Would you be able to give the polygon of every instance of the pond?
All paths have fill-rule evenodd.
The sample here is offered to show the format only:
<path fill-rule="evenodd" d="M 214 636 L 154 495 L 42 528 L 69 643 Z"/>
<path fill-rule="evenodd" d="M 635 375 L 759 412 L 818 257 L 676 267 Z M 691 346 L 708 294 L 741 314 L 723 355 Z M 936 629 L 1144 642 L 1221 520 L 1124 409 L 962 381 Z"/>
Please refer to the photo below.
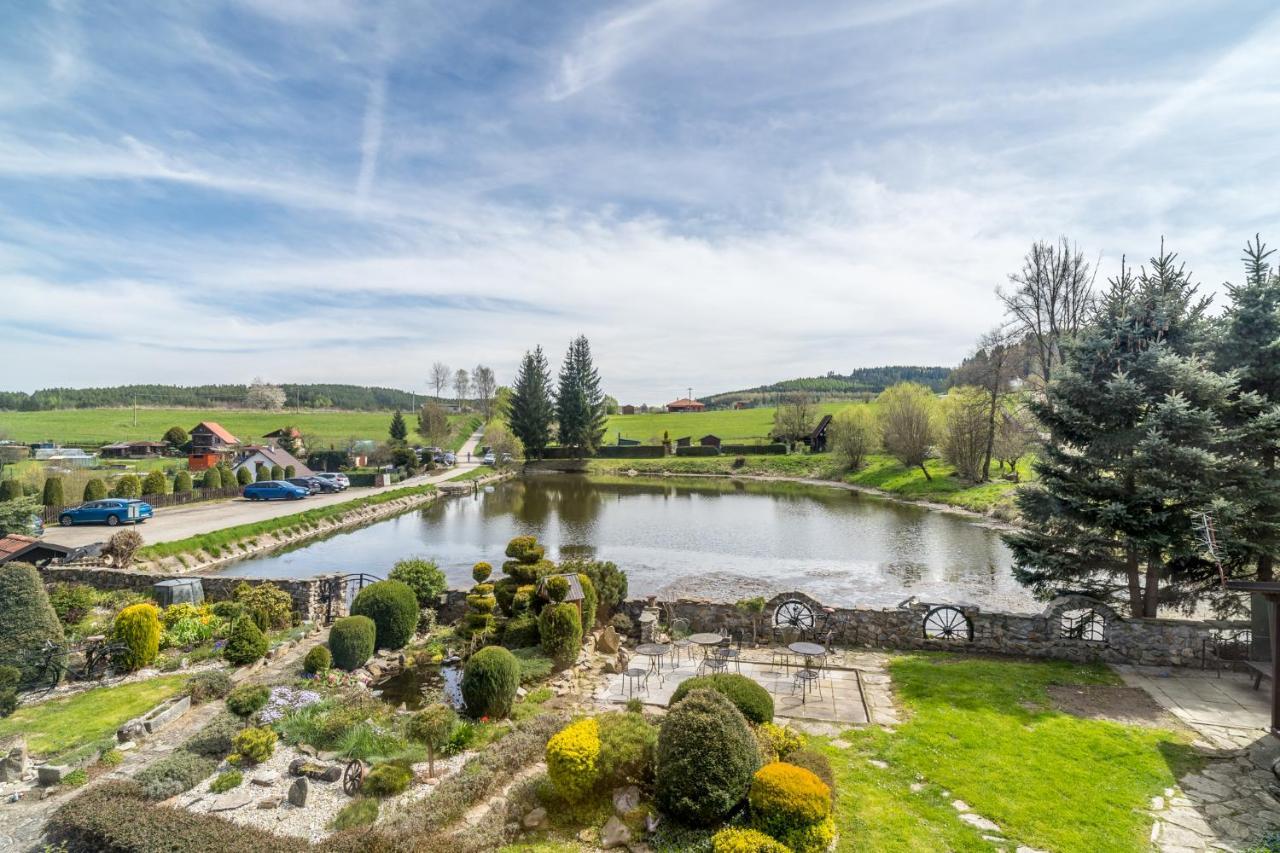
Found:
<path fill-rule="evenodd" d="M 631 596 L 679 594 L 729 601 L 799 588 L 832 605 L 892 606 L 913 595 L 926 602 L 971 603 L 993 610 L 1033 612 L 1041 608 L 1011 575 L 1011 555 L 997 532 L 964 516 L 835 488 L 787 483 L 740 482 L 720 479 L 594 478 L 569 474 L 539 474 L 505 482 L 474 495 L 440 499 L 427 507 L 329 537 L 227 566 L 226 573 L 258 577 L 307 577 L 325 573 L 362 571 L 383 577 L 397 560 L 416 555 L 432 558 L 444 569 L 453 588 L 471 586 L 470 567 L 481 559 L 500 567 L 506 542 L 516 535 L 535 534 L 547 547 L 549 557 L 590 556 L 615 562 L 628 573 Z"/>

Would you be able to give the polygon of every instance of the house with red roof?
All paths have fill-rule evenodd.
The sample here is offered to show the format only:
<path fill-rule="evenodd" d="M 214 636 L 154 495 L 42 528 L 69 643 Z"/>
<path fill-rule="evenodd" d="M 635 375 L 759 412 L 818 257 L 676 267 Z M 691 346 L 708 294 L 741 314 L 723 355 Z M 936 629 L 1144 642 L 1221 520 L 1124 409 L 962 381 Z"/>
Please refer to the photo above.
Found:
<path fill-rule="evenodd" d="M 190 430 L 191 448 L 188 460 L 188 469 L 194 471 L 202 471 L 217 465 L 221 462 L 233 460 L 237 454 L 241 444 L 240 440 L 219 424 L 211 421 L 203 421 Z"/>

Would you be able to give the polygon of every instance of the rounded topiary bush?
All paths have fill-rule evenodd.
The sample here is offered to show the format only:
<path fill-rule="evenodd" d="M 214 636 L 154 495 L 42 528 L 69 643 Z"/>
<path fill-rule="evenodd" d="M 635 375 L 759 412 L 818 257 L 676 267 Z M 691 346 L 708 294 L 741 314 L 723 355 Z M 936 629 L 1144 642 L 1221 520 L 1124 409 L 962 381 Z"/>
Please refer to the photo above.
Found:
<path fill-rule="evenodd" d="M 47 507 L 62 507 L 65 503 L 63 484 L 61 477 L 48 477 L 44 482 L 42 498 L 42 504 Z"/>
<path fill-rule="evenodd" d="M 487 717 L 502 718 L 508 715 L 514 702 L 520 681 L 520 663 L 509 650 L 498 646 L 486 646 L 472 656 L 465 665 L 460 686 L 467 714 L 474 718 Z"/>
<path fill-rule="evenodd" d="M 141 496 L 141 481 L 136 475 L 130 474 L 126 474 L 117 479 L 112 490 L 112 496 L 119 498 L 137 498 Z"/>
<path fill-rule="evenodd" d="M 561 575 L 556 575 L 547 579 L 545 583 L 545 589 L 548 596 L 553 603 L 560 603 L 564 601 L 570 591 L 570 587 L 568 579 Z"/>
<path fill-rule="evenodd" d="M 505 553 L 510 559 L 503 563 L 503 572 L 522 584 L 533 584 L 546 575 L 554 571 L 554 564 L 544 559 L 545 549 L 539 544 L 534 536 L 518 536 L 509 541 Z"/>
<path fill-rule="evenodd" d="M 487 581 L 492 572 L 492 568 L 491 564 L 481 561 L 473 565 L 472 574 L 474 580 L 477 584 L 481 584 Z"/>
<path fill-rule="evenodd" d="M 584 632 L 589 632 L 594 628 L 598 604 L 598 597 L 594 585 L 589 576 L 581 573 L 577 575 L 583 594 L 581 620 Z"/>
<path fill-rule="evenodd" d="M 153 470 L 147 474 L 142 483 L 141 490 L 143 496 L 160 495 L 166 494 L 167 481 L 163 473 L 157 470 Z"/>
<path fill-rule="evenodd" d="M 125 608 L 118 613 L 114 619 L 112 632 L 115 642 L 124 644 L 127 649 L 124 662 L 129 669 L 134 670 L 147 666 L 154 661 L 158 654 L 162 628 L 157 607 L 149 603 L 140 603 Z"/>
<path fill-rule="evenodd" d="M 363 588 L 357 595 L 351 607 L 351 613 L 372 619 L 376 628 L 375 644 L 377 648 L 399 649 L 406 645 L 413 637 L 418 623 L 419 611 L 416 595 L 408 585 L 399 581 L 387 580 L 377 582 Z"/>
<path fill-rule="evenodd" d="M 722 694 L 732 702 L 749 722 L 758 724 L 772 721 L 774 714 L 774 704 L 772 698 L 764 687 L 748 677 L 734 673 L 717 673 L 688 679 L 677 686 L 668 705 L 673 706 L 684 698 L 690 691 L 700 689 L 711 689 Z"/>
<path fill-rule="evenodd" d="M 225 659 L 234 665 L 244 665 L 252 663 L 262 658 L 268 649 L 268 641 L 251 616 L 245 613 L 237 618 L 232 624 L 223 653 Z"/>
<path fill-rule="evenodd" d="M 555 661 L 558 666 L 565 667 L 571 664 L 577 657 L 582 642 L 582 625 L 580 615 L 575 605 L 563 602 L 550 604 L 544 607 L 539 617 L 539 633 L 542 650 Z"/>
<path fill-rule="evenodd" d="M 836 796 L 835 775 L 829 760 L 825 754 L 806 748 L 791 752 L 783 759 L 786 763 L 807 769 L 824 782 L 830 790 L 833 803 Z"/>
<path fill-rule="evenodd" d="M 652 780 L 658 731 L 639 713 L 629 711 L 625 713 L 612 712 L 599 715 L 596 719 L 599 725 L 600 755 L 598 763 L 600 780 L 605 784 L 613 786 L 635 783 L 648 787 Z"/>
<path fill-rule="evenodd" d="M 517 591 L 521 585 L 516 579 L 509 577 L 504 577 L 493 583 L 494 595 L 500 610 L 505 616 L 511 616 L 515 614 L 514 602 Z"/>
<path fill-rule="evenodd" d="M 749 828 L 725 827 L 717 832 L 712 838 L 712 853 L 793 853 L 789 848 L 764 833 Z"/>
<path fill-rule="evenodd" d="M 50 602 L 44 586 L 35 567 L 25 563 L 12 562 L 0 566 L 0 637 L 0 664 L 15 666 L 21 670 L 23 682 L 34 677 L 40 651 L 47 640 L 61 647 L 65 640 L 63 628 Z"/>
<path fill-rule="evenodd" d="M 234 736 L 232 740 L 232 745 L 235 755 L 239 756 L 240 760 L 253 764 L 260 763 L 267 760 L 273 754 L 278 738 L 276 733 L 273 729 L 264 726 L 246 728 Z"/>
<path fill-rule="evenodd" d="M 561 796 L 570 803 L 578 802 L 594 789 L 597 783 L 599 769 L 598 762 L 601 749 L 600 730 L 596 719 L 589 717 L 574 722 L 550 738 L 547 743 L 545 754 L 548 776 Z"/>
<path fill-rule="evenodd" d="M 230 691 L 226 698 L 226 705 L 228 710 L 240 717 L 247 718 L 265 707 L 270 697 L 270 690 L 264 685 L 241 685 Z"/>
<path fill-rule="evenodd" d="M 304 672 L 311 674 L 321 673 L 329 669 L 332 665 L 332 657 L 329 649 L 322 645 L 318 645 L 309 650 L 303 661 Z"/>
<path fill-rule="evenodd" d="M 206 489 L 221 489 L 223 485 L 220 471 L 215 467 L 206 470 L 203 475 L 201 482 L 202 487 Z"/>
<path fill-rule="evenodd" d="M 108 491 L 105 482 L 99 478 L 94 478 L 85 483 L 82 499 L 86 502 L 100 500 L 107 497 Z"/>
<path fill-rule="evenodd" d="M 375 650 L 376 626 L 371 618 L 364 616 L 348 616 L 335 621 L 331 628 L 328 643 L 334 665 L 346 671 L 352 671 L 360 667 L 371 657 Z"/>
<path fill-rule="evenodd" d="M 811 771 L 788 763 L 774 762 L 766 765 L 753 775 L 748 798 L 750 805 L 753 825 L 799 853 L 818 853 L 828 847 L 835 831 L 831 813 L 831 792 L 829 787 Z"/>
<path fill-rule="evenodd" d="M 285 478 L 285 470 L 283 466 L 277 465 L 272 465 L 270 469 L 270 478 L 273 480 L 281 480 Z"/>
<path fill-rule="evenodd" d="M 660 809 L 684 822 L 697 826 L 707 826 L 723 818 L 746 797 L 753 775 L 759 766 L 759 754 L 754 737 L 745 719 L 733 704 L 719 692 L 696 689 L 669 710 L 660 728 L 656 753 L 656 792 Z"/>
<path fill-rule="evenodd" d="M 376 766 L 365 776 L 361 791 L 367 795 L 375 797 L 388 797 L 397 795 L 407 790 L 413 775 L 410 769 L 399 764 L 389 763 Z"/>
<path fill-rule="evenodd" d="M 447 588 L 447 579 L 434 561 L 420 558 L 411 558 L 397 562 L 388 574 L 388 579 L 405 583 L 413 590 L 420 608 L 434 607 L 438 606 L 440 597 Z"/>
<path fill-rule="evenodd" d="M 191 474 L 184 470 L 178 472 L 175 477 L 173 488 L 174 493 L 184 493 L 192 491 L 193 487 L 193 483 Z"/>

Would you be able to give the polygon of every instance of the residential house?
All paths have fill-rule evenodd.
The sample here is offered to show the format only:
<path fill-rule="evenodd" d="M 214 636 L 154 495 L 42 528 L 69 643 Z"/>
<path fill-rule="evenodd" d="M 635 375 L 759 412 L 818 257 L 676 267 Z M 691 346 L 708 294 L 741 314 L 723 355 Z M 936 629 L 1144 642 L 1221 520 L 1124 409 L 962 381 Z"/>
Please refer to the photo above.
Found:
<path fill-rule="evenodd" d="M 620 407 L 620 411 L 622 415 L 632 415 L 636 414 L 636 407 L 631 404 L 627 404 Z"/>
<path fill-rule="evenodd" d="M 721 439 L 713 434 L 709 434 L 699 438 L 699 446 L 710 446 L 719 448 L 721 445 Z"/>
<path fill-rule="evenodd" d="M 667 411 L 673 413 L 700 412 L 706 409 L 705 404 L 696 400 L 685 398 L 681 398 L 666 404 Z"/>
<path fill-rule="evenodd" d="M 205 421 L 195 426 L 190 432 L 191 446 L 188 462 L 188 470 L 201 471 L 213 467 L 224 461 L 230 461 L 235 458 L 241 443 L 238 439 L 218 423 Z"/>
<path fill-rule="evenodd" d="M 294 427 L 284 427 L 265 434 L 263 438 L 268 439 L 268 443 L 273 446 L 279 446 L 280 439 L 286 438 L 292 441 L 293 445 L 293 449 L 296 455 L 305 457 L 307 454 L 300 431 Z"/>
<path fill-rule="evenodd" d="M 250 445 L 242 448 L 233 465 L 233 471 L 238 472 L 242 468 L 246 467 L 255 477 L 259 465 L 265 466 L 269 469 L 274 466 L 287 470 L 291 465 L 294 470 L 293 476 L 301 477 L 313 475 L 313 471 L 291 454 L 279 447 L 271 446 Z"/>
<path fill-rule="evenodd" d="M 138 442 L 119 442 L 101 447 L 99 452 L 102 458 L 145 458 L 163 456 L 169 447 L 167 442 L 136 441 Z"/>

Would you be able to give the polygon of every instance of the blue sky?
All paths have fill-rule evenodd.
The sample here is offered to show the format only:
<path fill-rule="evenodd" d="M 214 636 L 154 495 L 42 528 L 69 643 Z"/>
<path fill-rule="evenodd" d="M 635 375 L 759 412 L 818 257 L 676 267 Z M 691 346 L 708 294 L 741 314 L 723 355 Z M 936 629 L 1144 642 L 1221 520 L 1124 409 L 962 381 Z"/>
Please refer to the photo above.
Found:
<path fill-rule="evenodd" d="M 662 402 L 689 386 L 704 394 L 783 378 L 888 363 L 955 363 L 999 316 L 994 293 L 1033 240 L 1069 236 L 1110 275 L 1123 255 L 1145 260 L 1165 236 L 1210 290 L 1238 274 L 1241 247 L 1257 230 L 1279 243 L 1280 17 L 1271 3 L 954 3 L 926 0 L 849 3 L 662 0 L 628 3 L 391 3 L 302 0 L 109 3 L 7 3 L 0 11 L 0 278 L 6 332 L 0 336 L 0 387 L 15 388 L 131 382 L 342 381 L 423 389 L 429 363 L 490 364 L 508 382 L 522 350 L 541 342 L 556 363 L 573 334 L 589 335 L 608 390 L 623 400 Z"/>

